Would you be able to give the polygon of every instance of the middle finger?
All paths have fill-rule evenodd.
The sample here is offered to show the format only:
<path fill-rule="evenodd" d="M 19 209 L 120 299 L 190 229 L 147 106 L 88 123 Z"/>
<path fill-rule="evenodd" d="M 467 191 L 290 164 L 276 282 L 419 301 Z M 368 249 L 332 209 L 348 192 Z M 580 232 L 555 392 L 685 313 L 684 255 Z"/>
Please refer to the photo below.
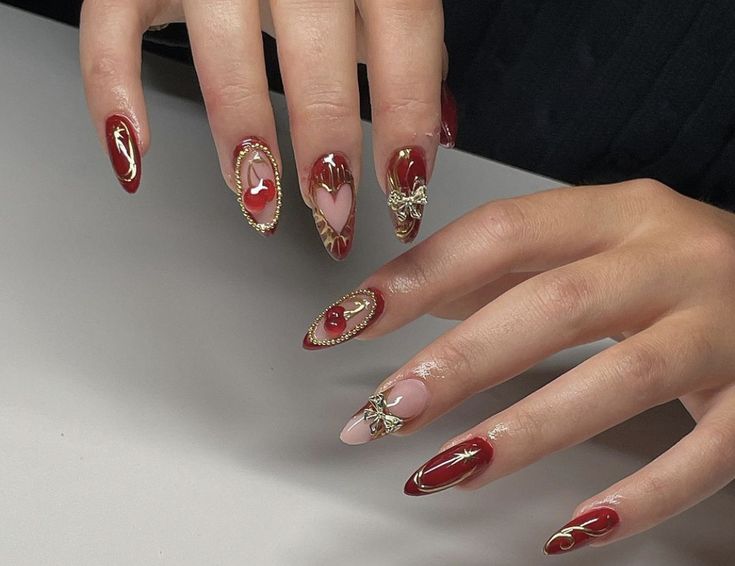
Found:
<path fill-rule="evenodd" d="M 317 229 L 326 249 L 334 259 L 343 260 L 350 251 L 354 237 L 356 189 L 360 170 L 361 138 L 355 45 L 355 10 L 353 0 L 324 0 L 320 2 L 306 2 L 298 0 L 281 0 L 270 2 L 277 38 L 280 62 L 291 122 L 295 156 L 302 194 L 307 204 L 311 207 Z"/>

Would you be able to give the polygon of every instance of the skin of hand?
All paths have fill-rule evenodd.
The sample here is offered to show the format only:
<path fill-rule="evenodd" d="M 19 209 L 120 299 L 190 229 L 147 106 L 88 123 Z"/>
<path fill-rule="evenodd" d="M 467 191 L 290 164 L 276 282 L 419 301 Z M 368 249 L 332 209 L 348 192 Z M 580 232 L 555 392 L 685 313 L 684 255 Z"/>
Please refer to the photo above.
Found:
<path fill-rule="evenodd" d="M 355 233 L 357 189 L 361 175 L 362 134 L 356 64 L 363 57 L 368 66 L 372 106 L 374 165 L 398 238 L 408 243 L 416 236 L 426 200 L 426 190 L 440 140 L 452 146 L 456 127 L 456 109 L 444 82 L 447 68 L 443 39 L 442 0 L 319 0 L 85 0 L 82 10 L 80 29 L 80 56 L 89 110 L 101 141 L 108 151 L 118 180 L 130 194 L 139 190 L 143 156 L 149 150 L 151 137 L 140 76 L 142 34 L 150 27 L 185 21 L 224 181 L 234 193 L 244 218 L 257 231 L 266 236 L 276 231 L 285 197 L 281 185 L 281 160 L 265 70 L 261 28 L 275 35 L 287 102 L 300 191 L 313 216 L 322 243 L 334 259 L 344 259 L 350 251 Z"/>
<path fill-rule="evenodd" d="M 424 495 L 457 485 L 474 489 L 531 464 L 552 453 L 576 445 L 652 407 L 679 398 L 697 422 L 693 430 L 662 455 L 632 475 L 582 502 L 548 541 L 544 550 L 551 554 L 573 550 L 585 544 L 601 545 L 640 533 L 681 512 L 724 487 L 735 475 L 735 215 L 683 196 L 656 181 L 643 179 L 613 185 L 556 189 L 523 197 L 491 202 L 463 216 L 380 269 L 363 283 L 360 290 L 339 300 L 315 320 L 303 344 L 310 349 L 329 347 L 356 336 L 374 340 L 428 313 L 462 321 L 424 349 L 384 381 L 343 429 L 342 440 L 357 445 L 396 432 L 400 435 L 417 432 L 472 395 L 506 381 L 562 349 L 614 335 L 621 340 L 515 404 L 447 442 L 439 453 L 410 476 L 404 489 L 408 495 Z M 368 305 L 356 313 L 359 301 Z"/>

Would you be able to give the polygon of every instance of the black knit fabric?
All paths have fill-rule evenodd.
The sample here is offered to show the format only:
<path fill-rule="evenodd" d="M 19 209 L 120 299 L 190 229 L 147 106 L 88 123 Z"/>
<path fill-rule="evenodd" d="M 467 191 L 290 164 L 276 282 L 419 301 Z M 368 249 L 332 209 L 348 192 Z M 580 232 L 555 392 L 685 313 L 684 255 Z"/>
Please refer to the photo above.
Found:
<path fill-rule="evenodd" d="M 727 207 L 735 207 L 735 5 L 732 1 L 642 0 L 513 0 L 501 1 L 445 0 L 446 36 L 451 59 L 450 83 L 460 104 L 459 146 L 468 151 L 575 184 L 605 183 L 639 177 L 653 177 L 684 193 Z"/>
<path fill-rule="evenodd" d="M 444 0 L 446 42 L 450 55 L 450 85 L 460 105 L 458 148 L 574 184 L 606 183 L 640 177 L 654 177 L 681 192 L 733 210 L 735 204 L 735 3 L 729 0 Z M 6 0 L 10 3 L 77 25 L 80 1 Z M 148 35 L 148 49 L 182 60 L 190 60 L 183 27 Z M 271 88 L 282 89 L 274 43 L 268 39 L 265 48 Z M 370 115 L 365 73 L 361 74 L 363 112 Z"/>

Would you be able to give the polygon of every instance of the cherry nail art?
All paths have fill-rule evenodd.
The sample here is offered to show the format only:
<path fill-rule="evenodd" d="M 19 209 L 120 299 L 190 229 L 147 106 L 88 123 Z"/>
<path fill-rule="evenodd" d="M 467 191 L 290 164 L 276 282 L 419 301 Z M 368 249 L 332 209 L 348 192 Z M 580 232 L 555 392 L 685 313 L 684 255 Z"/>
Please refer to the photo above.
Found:
<path fill-rule="evenodd" d="M 425 205 L 427 204 L 426 163 L 423 149 L 418 147 L 411 147 L 401 149 L 395 152 L 388 165 L 387 172 L 388 205 L 394 226 L 396 237 L 404 243 L 409 243 L 413 241 L 418 233 Z"/>
<path fill-rule="evenodd" d="M 352 246 L 355 226 L 355 189 L 354 182 L 347 158 L 339 153 L 329 153 L 319 158 L 312 167 L 309 184 L 309 195 L 312 205 L 312 212 L 317 229 L 327 251 L 335 260 L 342 260 L 347 256 Z"/>
<path fill-rule="evenodd" d="M 418 496 L 430 494 L 445 490 L 480 474 L 489 466 L 492 460 L 494 451 L 493 446 L 486 440 L 480 437 L 475 437 L 460 443 L 442 452 L 431 459 L 422 466 L 409 478 L 404 487 L 404 491 L 406 495 Z"/>
<path fill-rule="evenodd" d="M 340 435 L 340 439 L 345 443 L 351 445 L 359 445 L 400 430 L 406 421 L 414 418 L 421 414 L 428 405 L 429 393 L 425 383 L 420 379 L 409 378 L 397 382 L 390 388 L 369 397 L 368 402 L 345 425 Z"/>
<path fill-rule="evenodd" d="M 573 519 L 551 536 L 544 546 L 544 553 L 549 555 L 562 553 L 571 551 L 590 542 L 594 539 L 605 536 L 613 530 L 619 522 L 619 517 L 616 511 L 609 507 L 597 507 Z"/>
<path fill-rule="evenodd" d="M 141 160 L 136 133 L 132 124 L 128 118 L 119 114 L 113 114 L 107 118 L 105 126 L 108 153 L 115 173 L 119 182 L 128 193 L 134 194 L 139 187 L 141 174 Z"/>
<path fill-rule="evenodd" d="M 321 349 L 337 345 L 352 339 L 363 331 L 377 319 L 383 311 L 384 305 L 383 297 L 380 291 L 376 289 L 368 288 L 354 291 L 342 297 L 319 314 L 308 329 L 303 341 L 303 347 L 310 350 Z"/>
<path fill-rule="evenodd" d="M 265 142 L 258 138 L 253 137 L 243 140 L 236 148 L 234 154 L 234 164 L 237 199 L 244 217 L 255 230 L 264 235 L 269 235 L 274 232 L 279 221 L 282 199 L 280 176 L 278 166 L 274 156 Z"/>
<path fill-rule="evenodd" d="M 445 147 L 452 148 L 455 146 L 458 127 L 458 118 L 456 101 L 446 82 L 447 81 L 443 81 L 441 87 L 441 119 L 440 144 Z"/>

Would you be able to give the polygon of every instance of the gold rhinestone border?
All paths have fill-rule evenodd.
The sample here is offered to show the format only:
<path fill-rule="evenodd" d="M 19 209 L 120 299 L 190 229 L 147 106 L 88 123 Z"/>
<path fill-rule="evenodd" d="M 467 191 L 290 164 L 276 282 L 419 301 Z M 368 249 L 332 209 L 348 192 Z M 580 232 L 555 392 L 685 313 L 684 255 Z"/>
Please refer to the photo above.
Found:
<path fill-rule="evenodd" d="M 377 307 L 377 297 L 375 292 L 369 289 L 358 289 L 347 294 L 326 307 L 315 319 L 307 331 L 307 335 L 312 344 L 319 346 L 334 346 L 349 340 L 364 330 L 372 320 L 375 315 Z M 364 320 L 353 329 L 337 338 L 326 340 L 321 340 L 316 338 L 314 333 L 319 323 L 326 314 L 329 309 L 340 304 L 345 301 L 360 295 L 366 295 L 370 297 L 371 303 L 370 309 Z"/>
<path fill-rule="evenodd" d="M 282 195 L 280 175 L 277 163 L 272 153 L 268 147 L 258 142 L 253 142 L 248 144 L 240 150 L 235 161 L 235 179 L 237 190 L 237 201 L 241 209 L 243 215 L 253 229 L 261 233 L 268 233 L 275 229 L 279 221 L 282 203 Z M 242 195 L 243 191 L 241 172 L 241 167 L 243 159 L 253 150 L 260 150 L 266 155 L 273 169 L 276 187 L 276 207 L 273 219 L 267 223 L 258 223 L 252 215 L 245 207 Z"/>

